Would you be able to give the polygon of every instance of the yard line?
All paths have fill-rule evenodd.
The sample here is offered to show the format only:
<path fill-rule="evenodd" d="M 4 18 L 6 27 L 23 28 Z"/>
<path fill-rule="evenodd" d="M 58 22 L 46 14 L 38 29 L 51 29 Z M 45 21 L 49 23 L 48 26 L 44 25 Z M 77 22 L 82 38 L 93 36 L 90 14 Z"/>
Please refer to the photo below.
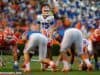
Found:
<path fill-rule="evenodd" d="M 22 72 L 0 72 L 0 75 L 22 75 Z"/>

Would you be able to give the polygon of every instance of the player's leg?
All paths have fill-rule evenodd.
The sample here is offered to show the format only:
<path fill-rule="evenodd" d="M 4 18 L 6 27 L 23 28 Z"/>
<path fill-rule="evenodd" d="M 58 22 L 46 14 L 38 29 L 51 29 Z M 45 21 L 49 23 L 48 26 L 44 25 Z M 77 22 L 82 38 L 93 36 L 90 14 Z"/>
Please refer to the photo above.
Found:
<path fill-rule="evenodd" d="M 98 56 L 100 51 L 100 47 L 98 46 L 100 46 L 100 42 L 93 42 L 93 50 L 95 63 L 95 69 L 98 70 L 99 70 L 99 65 L 98 60 L 99 62 Z"/>
<path fill-rule="evenodd" d="M 47 56 L 46 57 L 51 60 L 53 59 L 52 56 L 52 49 L 51 42 L 52 41 L 48 42 L 47 49 Z"/>
<path fill-rule="evenodd" d="M 85 61 L 85 65 L 86 64 L 88 69 L 86 70 L 92 70 L 92 65 L 89 59 L 88 53 L 84 53 L 83 50 L 83 43 L 82 34 L 81 33 L 77 33 L 77 39 L 75 41 L 76 48 L 78 51 L 78 53 L 81 57 L 83 61 L 84 63 Z"/>
<path fill-rule="evenodd" d="M 66 50 L 65 52 L 63 51 L 61 52 L 60 53 L 58 60 L 61 60 L 63 64 L 62 72 L 63 71 L 64 72 L 65 71 L 69 71 L 70 69 L 70 65 L 66 54 Z"/>
<path fill-rule="evenodd" d="M 30 60 L 29 53 L 28 52 L 24 52 L 24 61 L 23 68 L 26 68 L 22 70 L 24 70 L 24 72 L 30 71 Z"/>
<path fill-rule="evenodd" d="M 13 68 L 17 71 L 19 69 L 18 62 L 18 53 L 19 53 L 17 45 L 15 40 L 13 40 L 9 42 L 10 47 L 12 50 L 12 51 L 14 62 Z"/>
<path fill-rule="evenodd" d="M 76 45 L 72 44 L 71 49 L 71 57 L 70 64 L 72 65 L 74 63 L 75 55 L 75 46 Z"/>
<path fill-rule="evenodd" d="M 19 43 L 17 44 L 18 50 L 18 61 L 20 61 L 20 59 L 23 53 L 24 47 L 25 46 L 24 43 L 20 44 Z"/>
<path fill-rule="evenodd" d="M 13 54 L 12 52 L 14 60 L 14 64 L 13 68 L 16 70 L 18 70 L 19 69 L 18 64 L 18 50 L 16 45 L 12 46 L 13 50 L 12 49 Z"/>
<path fill-rule="evenodd" d="M 70 58 L 69 59 L 70 65 L 71 69 L 70 67 L 71 71 L 73 69 L 73 65 L 75 57 L 75 47 L 74 42 L 71 46 L 71 48 L 67 50 L 67 56 L 69 53 Z"/>
<path fill-rule="evenodd" d="M 44 70 L 49 66 L 51 66 L 51 67 L 54 72 L 55 68 L 54 70 L 55 66 L 54 62 L 47 58 L 46 59 L 47 51 L 47 42 L 48 42 L 46 38 L 43 37 L 43 39 L 42 37 L 39 45 L 39 59 L 41 63 L 41 69 Z"/>
<path fill-rule="evenodd" d="M 33 37 L 29 39 L 25 46 L 24 51 L 24 63 L 23 66 L 24 64 L 23 69 L 25 72 L 32 70 L 30 68 L 30 57 L 29 52 L 34 46 L 34 41 L 35 39 Z"/>
<path fill-rule="evenodd" d="M 65 32 L 65 34 L 62 41 L 61 46 L 60 53 L 59 57 L 57 61 L 60 61 L 60 59 L 63 63 L 63 67 L 62 71 L 69 71 L 70 69 L 69 61 L 68 60 L 66 54 L 66 50 L 69 49 L 72 43 L 72 39 L 69 32 Z"/>
<path fill-rule="evenodd" d="M 39 49 L 39 59 L 41 63 L 42 61 L 41 65 L 41 69 L 44 70 L 45 68 L 43 62 L 44 64 L 44 61 L 42 62 L 43 59 L 46 58 L 47 54 L 47 42 L 45 38 L 43 43 L 42 39 L 43 41 L 43 37 L 41 40 L 40 38 Z"/>
<path fill-rule="evenodd" d="M 56 62 L 56 66 L 60 66 L 59 65 L 62 60 L 62 57 L 59 53 L 59 57 L 58 55 Z"/>

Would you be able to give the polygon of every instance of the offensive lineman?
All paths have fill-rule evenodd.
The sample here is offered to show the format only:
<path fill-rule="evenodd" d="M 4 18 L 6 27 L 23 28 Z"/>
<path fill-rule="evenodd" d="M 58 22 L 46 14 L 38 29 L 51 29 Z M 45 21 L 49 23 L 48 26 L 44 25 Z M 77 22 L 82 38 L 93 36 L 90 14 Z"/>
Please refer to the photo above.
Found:
<path fill-rule="evenodd" d="M 43 67 L 42 66 L 42 70 L 45 70 L 44 65 L 47 65 L 51 67 L 54 72 L 56 67 L 56 66 L 54 62 L 46 58 L 47 50 L 47 46 L 48 40 L 46 36 L 42 34 L 38 31 L 36 29 L 39 29 L 38 28 L 36 24 L 33 28 L 32 26 L 33 29 L 34 27 L 35 31 L 31 30 L 29 31 L 25 34 L 24 35 L 23 39 L 28 41 L 26 42 L 25 46 L 24 51 L 24 67 L 23 68 L 24 72 L 29 72 L 31 70 L 30 67 L 30 58 L 29 54 L 31 50 L 35 50 L 33 49 L 38 46 L 39 48 L 39 59 Z"/>
<path fill-rule="evenodd" d="M 66 49 L 67 51 L 69 47 L 70 48 L 73 43 L 75 44 L 76 50 L 78 50 L 79 57 L 80 55 L 82 59 L 86 64 L 88 68 L 88 70 L 91 70 L 92 69 L 92 65 L 89 60 L 87 55 L 85 55 L 82 49 L 83 49 L 83 47 L 82 42 L 83 44 L 82 39 L 82 35 L 81 31 L 75 28 L 71 28 L 67 29 L 64 33 L 64 36 L 62 41 L 61 44 L 60 54 L 58 58 L 59 61 L 60 59 L 63 63 L 63 67 L 62 71 L 69 71 L 70 69 L 70 65 L 67 58 L 66 53 Z"/>

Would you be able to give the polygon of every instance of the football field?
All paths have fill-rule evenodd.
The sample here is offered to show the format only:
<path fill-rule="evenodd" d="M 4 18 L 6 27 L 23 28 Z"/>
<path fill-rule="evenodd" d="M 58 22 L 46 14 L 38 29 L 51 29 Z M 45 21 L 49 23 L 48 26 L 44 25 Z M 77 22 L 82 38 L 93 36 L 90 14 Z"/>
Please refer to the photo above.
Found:
<path fill-rule="evenodd" d="M 13 70 L 12 66 L 13 66 L 13 60 L 12 60 L 12 56 L 3 56 L 3 59 L 5 63 L 5 66 L 4 67 L 0 67 L 0 75 L 100 75 L 100 70 L 99 71 L 92 71 L 92 72 L 80 71 L 78 70 L 78 62 L 77 61 L 75 61 L 75 64 L 73 65 L 73 70 L 69 72 L 62 72 L 60 70 L 56 72 L 51 72 L 50 70 L 47 70 L 47 71 L 42 71 L 40 70 L 40 65 L 39 62 L 35 60 L 34 59 L 37 59 L 37 57 L 33 57 L 32 59 L 34 60 L 31 62 L 31 68 L 32 68 L 32 71 L 30 73 L 27 73 L 27 74 L 24 73 L 20 71 L 20 72 L 16 73 L 16 74 L 11 74 L 11 73 L 15 73 L 15 71 Z M 24 58 L 22 57 L 20 61 L 20 65 L 22 65 L 23 60 L 22 59 Z M 6 72 L 6 74 L 2 74 L 3 73 Z M 54 57 L 55 60 L 57 57 Z M 58 67 L 61 68 L 61 65 Z M 77 60 L 77 59 L 76 59 Z M 7 74 L 8 73 L 8 74 Z"/>

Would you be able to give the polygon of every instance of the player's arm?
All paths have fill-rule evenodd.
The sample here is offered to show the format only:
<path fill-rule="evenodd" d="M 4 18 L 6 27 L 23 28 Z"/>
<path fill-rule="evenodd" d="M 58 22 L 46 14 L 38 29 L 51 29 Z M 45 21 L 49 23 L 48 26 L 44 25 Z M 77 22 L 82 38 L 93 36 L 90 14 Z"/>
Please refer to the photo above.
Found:
<path fill-rule="evenodd" d="M 41 22 L 40 15 L 38 15 L 35 23 L 37 29 L 40 31 L 40 25 L 41 23 L 40 20 Z"/>
<path fill-rule="evenodd" d="M 51 19 L 50 25 L 51 25 L 49 29 L 50 29 L 50 34 L 51 32 L 50 37 L 54 36 L 53 35 L 53 32 L 55 32 L 57 28 L 56 24 L 55 23 L 54 17 L 52 15 L 52 21 Z"/>
<path fill-rule="evenodd" d="M 27 40 L 27 32 L 24 32 L 21 37 L 21 38 L 23 41 L 24 42 L 28 41 Z"/>

